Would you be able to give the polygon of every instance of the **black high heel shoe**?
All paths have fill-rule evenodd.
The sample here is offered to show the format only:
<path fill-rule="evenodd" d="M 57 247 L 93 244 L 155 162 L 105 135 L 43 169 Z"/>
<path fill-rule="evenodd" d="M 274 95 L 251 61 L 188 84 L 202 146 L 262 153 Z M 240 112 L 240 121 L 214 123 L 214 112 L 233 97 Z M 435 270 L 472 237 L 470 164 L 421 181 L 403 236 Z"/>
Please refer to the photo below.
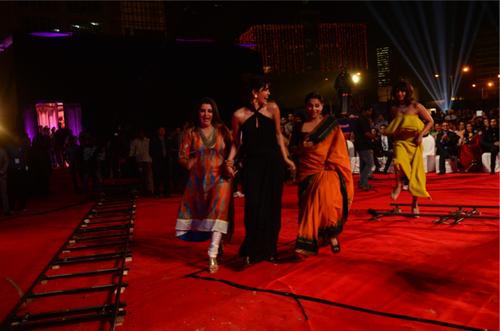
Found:
<path fill-rule="evenodd" d="M 337 254 L 341 252 L 341 248 L 340 244 L 336 244 L 338 245 L 331 245 L 331 249 L 332 253 Z"/>
<path fill-rule="evenodd" d="M 330 240 L 330 247 L 333 254 L 337 254 L 340 253 L 341 249 L 340 243 L 338 239 L 337 238 L 337 242 L 334 246 Z"/>

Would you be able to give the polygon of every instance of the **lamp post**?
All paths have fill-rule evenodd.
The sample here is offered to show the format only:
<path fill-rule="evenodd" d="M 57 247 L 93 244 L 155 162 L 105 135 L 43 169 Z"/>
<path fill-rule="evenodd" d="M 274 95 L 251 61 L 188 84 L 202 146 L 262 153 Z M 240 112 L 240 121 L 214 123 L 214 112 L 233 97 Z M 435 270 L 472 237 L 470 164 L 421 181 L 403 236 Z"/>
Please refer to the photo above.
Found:
<path fill-rule="evenodd" d="M 489 82 L 482 83 L 478 85 L 479 84 L 474 83 L 470 86 L 473 88 L 478 88 L 479 91 L 480 89 L 480 99 L 483 100 L 484 100 L 488 98 L 488 90 L 494 87 L 494 83 L 491 81 L 487 81 Z"/>
<path fill-rule="evenodd" d="M 356 111 L 360 112 L 364 103 L 364 97 L 361 91 L 360 85 L 362 80 L 361 73 L 357 72 L 351 75 L 351 81 L 353 82 L 355 89 L 356 93 L 355 97 L 353 94 L 353 105 Z"/>

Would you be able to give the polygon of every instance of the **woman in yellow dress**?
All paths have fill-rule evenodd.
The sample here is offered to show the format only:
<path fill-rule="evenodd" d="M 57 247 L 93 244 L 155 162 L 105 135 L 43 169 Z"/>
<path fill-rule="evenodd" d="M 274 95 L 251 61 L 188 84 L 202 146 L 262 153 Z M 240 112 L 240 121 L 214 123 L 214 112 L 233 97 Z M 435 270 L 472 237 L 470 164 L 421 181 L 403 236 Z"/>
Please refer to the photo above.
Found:
<path fill-rule="evenodd" d="M 412 196 L 412 212 L 418 215 L 418 197 L 431 198 L 426 189 L 426 178 L 423 161 L 422 138 L 428 134 L 434 123 L 433 119 L 430 114 L 424 106 L 413 99 L 413 87 L 407 82 L 401 81 L 394 86 L 392 91 L 393 103 L 391 110 L 393 119 L 386 129 L 386 135 L 392 136 L 394 147 L 394 164 L 396 184 L 391 193 L 392 200 L 397 200 L 401 191 L 403 184 L 403 175 L 409 180 L 409 191 Z"/>
<path fill-rule="evenodd" d="M 317 254 L 320 246 L 329 243 L 333 253 L 340 253 L 340 244 L 338 237 L 342 231 L 348 215 L 348 211 L 352 202 L 354 192 L 352 175 L 347 147 L 343 134 L 335 119 L 331 116 L 322 116 L 324 102 L 322 96 L 313 92 L 306 96 L 306 102 L 307 120 L 294 130 L 292 140 L 299 160 L 298 173 L 299 208 L 299 228 L 296 243 L 296 253 L 309 255 Z"/>

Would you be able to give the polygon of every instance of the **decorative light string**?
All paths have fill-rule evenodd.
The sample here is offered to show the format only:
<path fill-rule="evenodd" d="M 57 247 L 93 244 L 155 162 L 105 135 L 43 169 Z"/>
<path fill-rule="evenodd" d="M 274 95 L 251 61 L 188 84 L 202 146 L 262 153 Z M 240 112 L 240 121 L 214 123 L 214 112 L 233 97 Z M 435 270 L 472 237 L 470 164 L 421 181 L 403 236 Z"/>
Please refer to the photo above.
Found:
<path fill-rule="evenodd" d="M 305 55 L 304 26 L 298 24 L 294 25 L 276 24 L 263 24 L 253 26 L 239 37 L 239 43 L 256 45 L 251 47 L 261 54 L 265 72 L 280 73 L 300 73 L 305 71 Z M 318 34 L 318 45 L 314 45 L 319 49 L 320 67 L 321 72 L 338 71 L 340 66 L 359 69 L 368 69 L 366 23 L 324 23 L 319 25 Z"/>

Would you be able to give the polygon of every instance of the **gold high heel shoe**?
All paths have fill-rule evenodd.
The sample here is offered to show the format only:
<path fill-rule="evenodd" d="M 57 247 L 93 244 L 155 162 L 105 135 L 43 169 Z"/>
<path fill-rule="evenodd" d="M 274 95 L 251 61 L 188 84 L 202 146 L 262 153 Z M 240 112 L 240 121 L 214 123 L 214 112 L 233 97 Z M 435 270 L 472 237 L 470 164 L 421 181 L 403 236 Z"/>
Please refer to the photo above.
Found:
<path fill-rule="evenodd" d="M 208 269 L 210 273 L 216 273 L 218 271 L 218 267 L 217 258 L 215 257 L 209 257 Z"/>

